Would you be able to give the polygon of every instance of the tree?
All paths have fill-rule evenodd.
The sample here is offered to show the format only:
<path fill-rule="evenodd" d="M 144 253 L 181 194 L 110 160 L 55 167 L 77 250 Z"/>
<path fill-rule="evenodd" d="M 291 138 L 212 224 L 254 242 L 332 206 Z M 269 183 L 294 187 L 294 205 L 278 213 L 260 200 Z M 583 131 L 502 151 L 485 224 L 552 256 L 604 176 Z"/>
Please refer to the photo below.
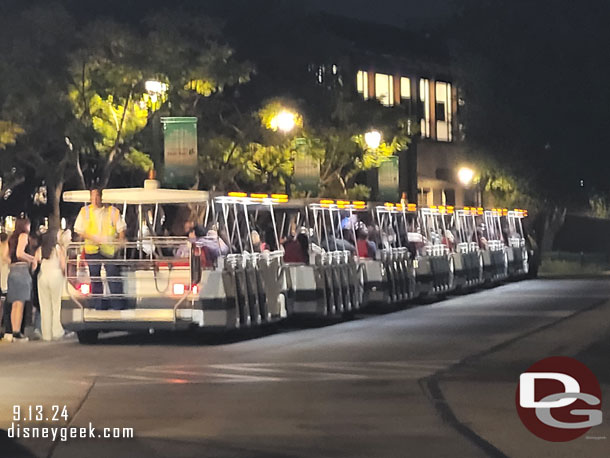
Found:
<path fill-rule="evenodd" d="M 29 175 L 49 186 L 53 213 L 52 224 L 59 225 L 59 204 L 64 185 L 69 181 L 84 187 L 94 183 L 106 186 L 118 172 L 125 176 L 124 170 L 145 171 L 153 167 L 149 153 L 151 148 L 146 129 L 155 113 L 186 115 L 193 113 L 202 99 L 223 90 L 226 86 L 246 81 L 251 73 L 249 64 L 236 60 L 231 48 L 223 42 L 218 28 L 207 19 L 164 13 L 151 17 L 138 26 L 111 21 L 98 21 L 77 26 L 68 13 L 59 6 L 33 8 L 7 14 L 0 19 L 0 151 L 4 172 L 17 170 L 19 177 Z M 150 79 L 160 80 L 169 88 L 166 94 L 151 95 L 146 91 L 145 82 Z"/>
<path fill-rule="evenodd" d="M 221 33 L 207 18 L 194 18 L 183 15 L 163 13 L 146 19 L 141 29 L 131 28 L 126 25 L 107 21 L 95 23 L 84 32 L 83 41 L 87 44 L 75 57 L 73 63 L 73 83 L 71 87 L 71 98 L 76 116 L 84 133 L 81 137 L 90 140 L 82 145 L 83 153 L 88 156 L 102 187 L 107 185 L 115 169 L 122 164 L 149 170 L 154 166 L 149 154 L 142 150 L 152 146 L 140 135 L 158 111 L 182 116 L 193 114 L 202 99 L 223 90 L 225 86 L 247 81 L 250 70 L 248 64 L 236 61 L 230 47 L 219 43 Z M 146 80 L 157 80 L 164 89 L 158 94 L 148 94 L 146 87 Z"/>
<path fill-rule="evenodd" d="M 73 158 L 73 153 L 68 147 L 65 141 L 67 129 L 72 119 L 69 104 L 64 91 L 68 78 L 67 69 L 68 53 L 73 49 L 75 28 L 71 18 L 60 6 L 34 8 L 19 12 L 3 15 L 0 22 L 0 116 L 4 121 L 2 128 L 4 149 L 0 152 L 2 159 L 2 172 L 16 182 L 23 182 L 27 174 L 43 181 L 52 191 L 49 195 L 53 211 L 52 225 L 59 226 L 59 201 L 65 180 L 65 173 Z"/>

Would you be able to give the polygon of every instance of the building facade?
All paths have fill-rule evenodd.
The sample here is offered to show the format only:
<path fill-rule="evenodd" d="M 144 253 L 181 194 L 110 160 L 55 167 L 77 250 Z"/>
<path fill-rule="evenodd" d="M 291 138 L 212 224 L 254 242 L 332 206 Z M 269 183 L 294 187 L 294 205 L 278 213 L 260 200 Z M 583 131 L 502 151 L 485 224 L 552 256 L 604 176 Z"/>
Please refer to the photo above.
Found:
<path fill-rule="evenodd" d="M 365 99 L 376 99 L 382 104 L 388 107 L 403 105 L 409 115 L 418 121 L 419 133 L 409 151 L 400 156 L 400 192 L 406 192 L 413 201 L 413 192 L 408 192 L 410 185 L 417 190 L 417 203 L 424 206 L 439 205 L 450 205 L 461 206 L 471 203 L 471 191 L 458 181 L 457 172 L 465 163 L 461 141 L 463 128 L 459 120 L 459 106 L 463 103 L 459 96 L 459 92 L 449 73 L 443 69 L 435 70 L 434 66 L 419 63 L 409 70 L 407 65 L 373 65 L 361 65 L 355 76 L 357 92 Z"/>

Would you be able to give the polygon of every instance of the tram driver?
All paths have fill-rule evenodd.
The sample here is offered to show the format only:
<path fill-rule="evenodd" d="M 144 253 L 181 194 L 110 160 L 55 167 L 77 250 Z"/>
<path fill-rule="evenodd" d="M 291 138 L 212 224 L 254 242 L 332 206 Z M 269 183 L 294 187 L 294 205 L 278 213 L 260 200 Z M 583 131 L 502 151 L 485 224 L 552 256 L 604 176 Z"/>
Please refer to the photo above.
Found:
<path fill-rule="evenodd" d="M 90 204 L 81 208 L 74 226 L 74 230 L 84 241 L 85 258 L 94 262 L 88 262 L 91 281 L 91 292 L 93 296 L 92 306 L 98 310 L 111 309 L 119 310 L 124 308 L 124 300 L 120 297 L 123 293 L 123 285 L 120 276 L 120 267 L 111 261 L 115 258 L 117 247 L 117 242 L 124 240 L 125 236 L 126 224 L 117 208 L 109 205 L 102 206 L 102 189 L 92 189 L 90 193 Z M 104 264 L 111 296 L 108 302 L 102 300 L 103 288 L 101 277 L 101 270 Z"/>

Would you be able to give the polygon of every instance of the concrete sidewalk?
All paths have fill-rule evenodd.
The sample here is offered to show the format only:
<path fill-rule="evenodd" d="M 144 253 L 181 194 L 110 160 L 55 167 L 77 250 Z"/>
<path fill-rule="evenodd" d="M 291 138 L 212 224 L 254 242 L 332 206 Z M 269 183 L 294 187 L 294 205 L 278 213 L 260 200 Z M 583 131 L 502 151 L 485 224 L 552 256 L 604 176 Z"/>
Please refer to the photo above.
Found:
<path fill-rule="evenodd" d="M 549 356 L 568 356 L 575 357 L 589 366 L 599 378 L 605 400 L 610 397 L 610 385 L 608 364 L 610 325 L 610 301 L 601 305 L 566 318 L 491 349 L 428 379 L 428 386 L 437 386 L 440 391 L 431 395 L 437 402 L 443 400 L 448 404 L 441 409 L 458 430 L 485 449 L 490 456 L 571 458 L 578 457 L 602 458 L 610 456 L 610 410 L 607 402 L 602 402 L 604 423 L 592 429 L 584 436 L 571 442 L 561 443 L 548 442 L 534 436 L 522 424 L 515 408 L 515 398 L 519 375 L 535 362 Z"/>

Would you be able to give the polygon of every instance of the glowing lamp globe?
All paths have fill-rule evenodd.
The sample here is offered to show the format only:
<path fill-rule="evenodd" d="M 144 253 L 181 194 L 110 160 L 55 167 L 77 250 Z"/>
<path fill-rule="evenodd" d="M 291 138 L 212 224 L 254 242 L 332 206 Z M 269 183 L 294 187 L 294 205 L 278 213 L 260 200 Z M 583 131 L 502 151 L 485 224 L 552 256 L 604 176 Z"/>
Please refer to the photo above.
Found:
<path fill-rule="evenodd" d="M 381 142 L 381 134 L 379 131 L 373 130 L 368 132 L 364 135 L 364 139 L 367 146 L 371 149 L 377 149 L 379 146 Z"/>

